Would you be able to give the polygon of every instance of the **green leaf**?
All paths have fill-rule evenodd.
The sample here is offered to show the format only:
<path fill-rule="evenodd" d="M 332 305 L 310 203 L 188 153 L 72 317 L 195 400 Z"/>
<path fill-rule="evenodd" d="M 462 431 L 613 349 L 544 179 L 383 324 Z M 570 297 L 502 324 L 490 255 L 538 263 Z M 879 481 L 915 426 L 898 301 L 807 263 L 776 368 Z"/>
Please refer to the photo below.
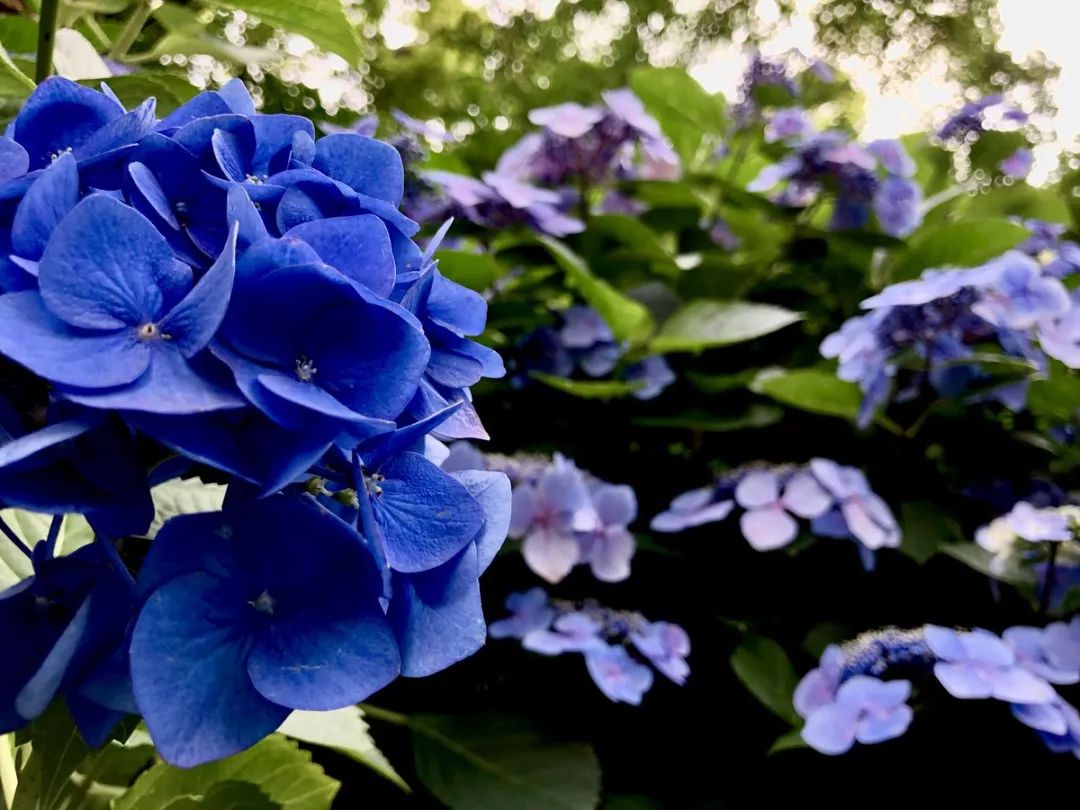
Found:
<path fill-rule="evenodd" d="M 794 726 L 801 722 L 792 704 L 792 697 L 798 679 L 794 669 L 783 649 L 774 641 L 766 637 L 751 633 L 746 635 L 731 657 L 730 663 L 736 675 L 753 695 L 766 707 L 779 717 Z"/>
<path fill-rule="evenodd" d="M 68 806 L 67 800 L 71 789 L 70 777 L 91 751 L 79 734 L 62 701 L 55 701 L 46 711 L 29 725 L 29 732 L 32 743 L 30 755 L 19 775 L 19 782 L 11 810 L 59 810 Z"/>
<path fill-rule="evenodd" d="M 641 100 L 648 112 L 654 116 L 686 165 L 692 163 L 698 151 L 703 135 L 721 136 L 725 129 L 724 103 L 722 96 L 712 96 L 682 68 L 674 67 L 657 68 L 649 67 L 634 70 L 630 75 L 629 86 Z"/>
<path fill-rule="evenodd" d="M 983 263 L 1024 241 L 1029 235 L 1027 229 L 1004 219 L 986 218 L 959 220 L 922 228 L 910 238 L 907 249 L 898 253 L 886 272 L 889 283 L 917 278 L 925 268 L 972 267 Z"/>
<path fill-rule="evenodd" d="M 951 541 L 962 537 L 959 525 L 942 509 L 929 501 L 906 502 L 901 505 L 900 524 L 902 532 L 901 551 L 921 565 L 935 555 L 942 546 Z"/>
<path fill-rule="evenodd" d="M 1020 148 L 1029 145 L 1027 138 L 1019 131 L 1006 132 L 993 130 L 981 133 L 977 141 L 970 147 L 970 163 L 973 169 L 981 169 L 991 176 L 1000 174 L 999 164 L 1006 158 L 1012 155 Z"/>
<path fill-rule="evenodd" d="M 440 716 L 421 715 L 410 718 L 416 771 L 422 782 L 435 796 L 454 810 L 591 810 L 598 805 L 600 791 L 600 769 L 593 749 L 585 744 L 551 739 L 522 719 L 498 715 Z"/>
<path fill-rule="evenodd" d="M 653 320 L 648 310 L 640 303 L 623 295 L 607 282 L 594 276 L 581 257 L 572 251 L 563 243 L 551 237 L 541 236 L 537 240 L 546 247 L 566 276 L 568 283 L 578 291 L 584 300 L 598 312 L 612 330 L 616 340 L 639 344 L 647 340 L 653 330 Z"/>
<path fill-rule="evenodd" d="M 1080 407 L 1080 378 L 1075 371 L 1070 370 L 1057 360 L 1051 360 L 1047 378 L 1033 380 L 1028 391 L 1027 406 L 1034 414 L 1054 422 L 1071 423 Z"/>
<path fill-rule="evenodd" d="M 589 222 L 587 236 L 602 235 L 622 244 L 637 257 L 646 260 L 655 271 L 668 274 L 676 274 L 680 272 L 675 260 L 661 244 L 657 233 L 638 219 L 625 215 L 615 214 L 593 216 Z"/>
<path fill-rule="evenodd" d="M 726 432 L 767 427 L 781 421 L 784 412 L 776 407 L 761 405 L 753 405 L 744 414 L 731 417 L 718 416 L 714 413 L 698 410 L 690 411 L 668 417 L 641 417 L 631 420 L 634 425 L 652 428 L 685 429 L 697 432 Z"/>
<path fill-rule="evenodd" d="M 490 254 L 456 250 L 439 250 L 437 254 L 439 271 L 446 277 L 477 292 L 483 292 L 489 289 L 496 280 L 506 272 L 506 268 Z"/>
<path fill-rule="evenodd" d="M 230 780 L 213 784 L 204 794 L 180 796 L 163 805 L 162 810 L 276 810 L 283 806 L 273 801 L 258 786 L 248 782 Z"/>
<path fill-rule="evenodd" d="M 758 338 L 802 320 L 801 314 L 773 305 L 742 301 L 725 301 L 704 299 L 692 302 L 678 311 L 663 325 L 651 344 L 650 349 L 653 353 L 696 352 L 709 348 L 729 345 Z"/>
<path fill-rule="evenodd" d="M 980 194 L 971 199 L 964 211 L 965 216 L 1038 219 L 1066 224 L 1070 223 L 1069 207 L 1060 193 L 1054 189 L 1034 187 L 1025 183 L 1016 183 L 1010 186 L 996 187 L 988 192 Z"/>
<path fill-rule="evenodd" d="M 144 70 L 129 75 L 112 77 L 107 83 L 123 104 L 131 109 L 149 97 L 154 97 L 157 101 L 156 111 L 159 116 L 165 116 L 195 95 L 196 89 L 185 78 L 159 71 Z"/>
<path fill-rule="evenodd" d="M 355 705 L 334 711 L 294 711 L 280 728 L 280 733 L 300 741 L 333 749 L 365 765 L 408 792 L 409 787 L 374 743 L 362 710 Z"/>
<path fill-rule="evenodd" d="M 603 399 L 622 398 L 630 395 L 644 385 L 643 381 L 629 382 L 614 380 L 572 380 L 547 373 L 534 371 L 529 373 L 531 377 L 550 387 L 579 398 L 588 399 Z"/>
<path fill-rule="evenodd" d="M 167 520 L 178 515 L 205 512 L 216 512 L 221 510 L 226 490 L 226 485 L 203 482 L 199 477 L 171 479 L 150 489 L 155 511 L 153 520 L 147 534 L 151 538 L 155 537 Z"/>
<path fill-rule="evenodd" d="M 861 403 L 862 395 L 857 385 L 839 379 L 834 371 L 815 368 L 789 370 L 775 369 L 763 369 L 748 386 L 753 392 L 764 395 L 791 407 L 817 414 L 839 417 L 854 421 Z"/>
<path fill-rule="evenodd" d="M 706 393 L 722 393 L 732 390 L 744 389 L 750 386 L 754 379 L 761 373 L 761 369 L 747 369 L 742 371 L 730 374 L 709 374 L 688 370 L 685 375 L 687 380 L 695 387 Z"/>
<path fill-rule="evenodd" d="M 972 542 L 945 543 L 940 548 L 941 552 L 960 561 L 977 572 L 991 578 L 1006 582 L 1019 587 L 1030 586 L 1034 584 L 1034 574 L 1029 570 L 1015 568 L 1001 572 L 996 572 L 990 567 L 994 555 Z"/>
<path fill-rule="evenodd" d="M 25 88 L 28 92 L 32 92 L 36 86 L 35 82 L 19 68 L 13 60 L 8 52 L 0 41 L 0 70 L 4 71 L 18 84 Z"/>
<path fill-rule="evenodd" d="M 254 784 L 274 803 L 285 810 L 327 810 L 340 787 L 339 783 L 326 775 L 320 767 L 311 761 L 311 755 L 283 736 L 275 733 L 247 751 L 225 759 L 189 769 L 180 769 L 161 762 L 142 774 L 128 791 L 114 803 L 114 810 L 159 810 L 170 806 L 170 802 L 184 798 L 203 799 L 204 805 L 215 785 L 238 781 Z"/>
<path fill-rule="evenodd" d="M 213 7 L 242 10 L 259 18 L 269 25 L 307 37 L 319 48 L 341 56 L 354 69 L 362 63 L 363 57 L 357 36 L 345 13 L 341 0 L 203 0 L 204 4 Z"/>
<path fill-rule="evenodd" d="M 767 755 L 772 755 L 783 751 L 809 747 L 802 738 L 800 729 L 794 729 L 778 737 L 768 750 Z"/>
<path fill-rule="evenodd" d="M 820 658 L 829 644 L 840 644 L 852 637 L 852 629 L 846 625 L 834 622 L 822 622 L 813 626 L 808 632 L 802 643 L 803 649 L 816 658 Z"/>

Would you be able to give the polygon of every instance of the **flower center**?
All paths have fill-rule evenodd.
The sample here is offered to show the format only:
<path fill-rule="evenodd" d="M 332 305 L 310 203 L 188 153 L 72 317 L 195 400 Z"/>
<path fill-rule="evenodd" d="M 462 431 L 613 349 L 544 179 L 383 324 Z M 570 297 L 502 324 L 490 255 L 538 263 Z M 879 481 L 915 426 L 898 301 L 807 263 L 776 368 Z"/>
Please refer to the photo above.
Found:
<path fill-rule="evenodd" d="M 169 336 L 162 333 L 159 327 L 155 323 L 148 322 L 138 327 L 137 333 L 140 340 L 145 341 L 160 339 L 168 339 Z"/>
<path fill-rule="evenodd" d="M 383 491 L 381 484 L 385 480 L 385 476 L 379 473 L 375 473 L 365 477 L 365 483 L 369 494 L 375 496 L 381 495 Z"/>
<path fill-rule="evenodd" d="M 318 370 L 313 361 L 302 354 L 295 362 L 295 371 L 297 379 L 302 382 L 310 382 Z"/>
<path fill-rule="evenodd" d="M 258 185 L 264 183 L 267 179 L 267 175 L 248 174 L 246 177 L 246 181 L 249 183 Z"/>
<path fill-rule="evenodd" d="M 276 606 L 276 602 L 268 592 L 264 590 L 257 598 L 249 603 L 254 608 L 261 613 L 268 615 L 273 615 Z"/>

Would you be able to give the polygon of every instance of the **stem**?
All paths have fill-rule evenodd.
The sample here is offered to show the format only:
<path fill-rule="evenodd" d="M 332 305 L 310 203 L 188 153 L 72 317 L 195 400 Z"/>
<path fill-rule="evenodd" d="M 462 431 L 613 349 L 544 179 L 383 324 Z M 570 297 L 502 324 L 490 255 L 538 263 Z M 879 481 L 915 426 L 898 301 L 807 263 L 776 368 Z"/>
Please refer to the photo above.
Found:
<path fill-rule="evenodd" d="M 88 15 L 84 18 L 84 22 L 87 28 L 98 40 L 98 46 L 107 50 L 111 47 L 111 41 L 104 30 L 93 15 Z"/>
<path fill-rule="evenodd" d="M 29 558 L 33 557 L 32 551 L 10 527 L 1 517 L 0 519 L 0 532 L 20 551 Z"/>
<path fill-rule="evenodd" d="M 1040 618 L 1045 618 L 1049 610 L 1055 585 L 1056 573 L 1056 560 L 1059 548 L 1059 543 L 1051 541 L 1046 575 L 1041 593 L 1039 607 L 1039 614 Z"/>
<path fill-rule="evenodd" d="M 132 12 L 125 26 L 117 37 L 108 53 L 108 57 L 114 60 L 122 60 L 137 38 L 143 27 L 151 15 L 154 5 L 150 0 L 139 0 Z"/>
<path fill-rule="evenodd" d="M 405 726 L 409 726 L 409 718 L 405 715 L 370 705 L 361 703 L 359 707 L 367 717 L 379 720 L 396 725 Z"/>
<path fill-rule="evenodd" d="M 35 72 L 35 79 L 39 83 L 48 78 L 52 71 L 53 66 L 52 61 L 60 0 L 42 0 L 40 9 L 37 54 Z"/>
<path fill-rule="evenodd" d="M 54 515 L 51 520 L 47 535 L 45 539 L 47 556 L 51 558 L 55 556 L 55 547 L 64 518 L 64 515 Z"/>

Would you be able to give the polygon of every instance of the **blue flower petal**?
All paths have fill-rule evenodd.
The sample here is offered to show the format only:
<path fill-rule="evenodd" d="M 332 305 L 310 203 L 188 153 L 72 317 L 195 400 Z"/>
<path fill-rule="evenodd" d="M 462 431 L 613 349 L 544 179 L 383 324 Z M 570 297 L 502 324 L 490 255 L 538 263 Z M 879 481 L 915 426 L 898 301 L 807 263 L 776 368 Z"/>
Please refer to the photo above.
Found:
<path fill-rule="evenodd" d="M 244 623 L 253 611 L 246 596 L 230 584 L 205 573 L 191 573 L 165 583 L 149 597 L 134 627 L 131 642 L 131 669 L 135 698 L 159 753 L 170 763 L 179 767 L 190 767 L 238 753 L 275 731 L 290 711 L 264 698 L 252 685 L 245 666 L 252 641 Z"/>
<path fill-rule="evenodd" d="M 123 107 L 105 95 L 61 77 L 51 77 L 40 84 L 23 106 L 11 129 L 11 136 L 28 150 L 30 169 L 42 168 L 51 162 L 52 156 L 81 144 L 108 123 L 124 114 Z"/>
<path fill-rule="evenodd" d="M 187 296 L 165 316 L 160 325 L 161 331 L 169 336 L 170 345 L 181 352 L 186 357 L 192 357 L 207 346 L 224 318 L 231 295 L 235 271 L 235 252 L 238 226 L 234 226 L 224 248 L 214 264 L 203 276 Z"/>
<path fill-rule="evenodd" d="M 404 453 L 379 467 L 379 473 L 386 478 L 379 484 L 383 494 L 372 496 L 372 503 L 375 519 L 382 531 L 388 563 L 396 572 L 413 573 L 428 570 L 444 563 L 477 537 L 483 526 L 485 512 L 463 485 L 419 454 Z"/>
<path fill-rule="evenodd" d="M 432 570 L 416 574 L 396 574 L 393 578 L 394 593 L 388 616 L 397 636 L 402 658 L 402 674 L 408 677 L 424 677 L 440 671 L 476 652 L 487 640 L 478 579 L 479 573 L 475 546 L 469 545 L 451 560 Z"/>
<path fill-rule="evenodd" d="M 29 156 L 24 148 L 18 143 L 6 137 L 0 137 L 0 182 L 5 182 L 26 173 L 29 165 Z"/>
<path fill-rule="evenodd" d="M 393 288 L 396 271 L 390 238 L 385 225 L 379 218 L 371 215 L 350 216 L 306 222 L 291 229 L 284 236 L 302 239 L 314 249 L 322 261 L 336 269 L 348 278 L 363 285 L 379 296 L 387 297 Z"/>
<path fill-rule="evenodd" d="M 404 188 L 404 171 L 400 155 L 392 146 L 377 140 L 347 133 L 326 135 L 317 142 L 313 167 L 344 183 L 359 193 L 397 205 L 401 200 Z"/>
<path fill-rule="evenodd" d="M 478 566 L 478 574 L 482 574 L 492 562 L 505 541 L 508 533 L 511 513 L 511 485 L 508 477 L 504 473 L 475 470 L 467 470 L 453 473 L 452 477 L 464 485 L 470 494 L 480 505 L 484 513 L 485 521 L 482 532 L 474 541 L 477 550 Z"/>
<path fill-rule="evenodd" d="M 39 175 L 24 197 L 17 210 L 11 226 L 11 242 L 14 252 L 20 256 L 34 260 L 40 259 L 47 243 L 57 225 L 75 206 L 79 199 L 79 178 L 75 159 L 66 153 Z"/>
<path fill-rule="evenodd" d="M 40 294 L 32 290 L 0 296 L 0 352 L 43 377 L 57 383 L 79 387 L 116 386 L 128 384 L 139 378 L 147 369 L 150 361 L 150 347 L 139 340 L 134 329 L 101 333 L 79 332 L 66 325 L 47 310 Z"/>
<path fill-rule="evenodd" d="M 99 194 L 83 199 L 57 228 L 43 255 L 39 270 L 41 292 L 51 312 L 74 326 L 90 329 L 114 329 L 154 322 L 160 317 L 164 297 L 156 277 L 172 272 L 173 256 L 168 244 L 145 217 L 117 200 Z"/>

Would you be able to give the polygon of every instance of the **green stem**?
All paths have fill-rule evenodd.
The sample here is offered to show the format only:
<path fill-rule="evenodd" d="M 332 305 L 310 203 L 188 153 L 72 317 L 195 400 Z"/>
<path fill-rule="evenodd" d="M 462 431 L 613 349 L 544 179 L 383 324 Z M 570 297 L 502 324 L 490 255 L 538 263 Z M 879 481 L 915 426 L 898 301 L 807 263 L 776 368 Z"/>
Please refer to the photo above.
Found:
<path fill-rule="evenodd" d="M 405 715 L 367 704 L 360 704 L 360 708 L 366 716 L 378 720 L 400 726 L 409 726 L 409 718 Z"/>
<path fill-rule="evenodd" d="M 35 73 L 35 77 L 38 84 L 48 77 L 52 72 L 53 53 L 60 0 L 42 0 L 40 10 L 37 55 Z"/>
<path fill-rule="evenodd" d="M 135 6 L 125 26 L 117 37 L 108 53 L 108 57 L 115 60 L 121 60 L 125 57 L 152 13 L 155 4 L 148 0 L 139 0 Z"/>

